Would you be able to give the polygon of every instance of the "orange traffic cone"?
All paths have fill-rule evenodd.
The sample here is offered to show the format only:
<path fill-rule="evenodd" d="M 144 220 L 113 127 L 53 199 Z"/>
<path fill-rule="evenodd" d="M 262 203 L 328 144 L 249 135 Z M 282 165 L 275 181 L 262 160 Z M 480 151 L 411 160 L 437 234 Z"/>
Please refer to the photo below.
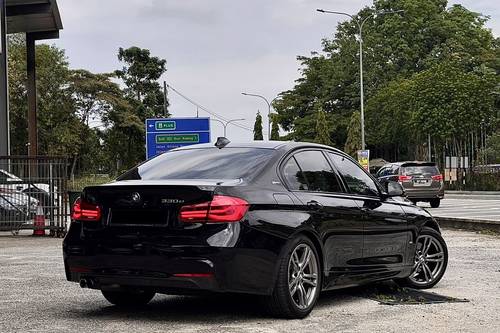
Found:
<path fill-rule="evenodd" d="M 42 206 L 38 204 L 37 208 L 36 213 L 34 220 L 34 227 L 33 236 L 45 236 L 45 218 Z"/>

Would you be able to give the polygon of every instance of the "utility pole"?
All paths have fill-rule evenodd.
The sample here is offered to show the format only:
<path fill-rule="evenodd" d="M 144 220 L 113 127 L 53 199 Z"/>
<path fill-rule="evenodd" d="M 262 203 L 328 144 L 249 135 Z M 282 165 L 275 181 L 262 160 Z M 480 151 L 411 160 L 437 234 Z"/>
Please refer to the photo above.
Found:
<path fill-rule="evenodd" d="M 361 132 L 362 150 L 366 150 L 365 137 L 365 132 L 364 109 L 364 93 L 363 70 L 363 37 L 362 33 L 364 25 L 367 21 L 369 19 L 377 15 L 382 15 L 396 13 L 404 12 L 404 10 L 390 11 L 377 11 L 368 16 L 361 21 L 353 15 L 344 12 L 330 11 L 321 9 L 317 9 L 317 11 L 322 13 L 342 15 L 350 17 L 358 26 L 359 42 L 359 65 L 360 71 L 359 75 L 360 79 L 360 108 Z"/>
<path fill-rule="evenodd" d="M 163 81 L 163 89 L 164 101 L 163 105 L 164 117 L 166 118 L 168 116 L 167 103 L 168 100 L 167 99 L 168 94 L 167 90 L 167 86 L 166 81 Z"/>
<path fill-rule="evenodd" d="M 6 19 L 6 0 L 0 0 L 0 156 L 5 156 L 10 155 L 10 141 L 9 118 L 8 92 L 7 55 L 7 49 L 6 36 L 7 32 Z"/>

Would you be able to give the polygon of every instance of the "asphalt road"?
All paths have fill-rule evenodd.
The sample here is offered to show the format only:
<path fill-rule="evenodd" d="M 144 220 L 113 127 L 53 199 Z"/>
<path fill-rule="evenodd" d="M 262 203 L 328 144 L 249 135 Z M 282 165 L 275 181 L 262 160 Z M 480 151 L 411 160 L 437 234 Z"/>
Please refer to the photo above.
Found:
<path fill-rule="evenodd" d="M 500 221 L 500 200 L 494 199 L 475 198 L 475 196 L 463 196 L 463 198 L 446 198 L 442 200 L 439 208 L 431 208 L 429 204 L 421 202 L 418 205 L 427 209 L 433 216 L 442 217 L 466 219 L 485 220 Z"/>
<path fill-rule="evenodd" d="M 301 320 L 277 320 L 269 317 L 259 310 L 260 306 L 252 297 L 185 297 L 157 295 L 146 308 L 124 310 L 113 307 L 104 300 L 98 291 L 82 289 L 75 283 L 65 282 L 61 257 L 61 240 L 49 238 L 38 239 L 27 236 L 12 237 L 5 233 L 0 235 L 0 332 L 225 332 L 378 332 L 424 332 L 428 331 L 445 332 L 500 332 L 500 236 L 478 234 L 471 232 L 444 230 L 444 236 L 449 245 L 450 259 L 448 270 L 444 278 L 432 291 L 443 295 L 469 299 L 470 303 L 452 303 L 417 305 L 382 305 L 375 301 L 363 297 L 364 287 L 323 293 L 316 308 L 308 318 Z"/>

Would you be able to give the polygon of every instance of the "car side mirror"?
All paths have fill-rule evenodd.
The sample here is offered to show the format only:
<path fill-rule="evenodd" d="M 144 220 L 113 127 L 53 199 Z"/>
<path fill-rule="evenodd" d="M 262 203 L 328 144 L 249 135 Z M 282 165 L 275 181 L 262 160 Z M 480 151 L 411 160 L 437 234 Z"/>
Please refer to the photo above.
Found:
<path fill-rule="evenodd" d="M 389 181 L 384 184 L 386 189 L 386 196 L 389 197 L 397 197 L 404 196 L 405 192 L 402 186 L 399 182 L 391 181 Z"/>

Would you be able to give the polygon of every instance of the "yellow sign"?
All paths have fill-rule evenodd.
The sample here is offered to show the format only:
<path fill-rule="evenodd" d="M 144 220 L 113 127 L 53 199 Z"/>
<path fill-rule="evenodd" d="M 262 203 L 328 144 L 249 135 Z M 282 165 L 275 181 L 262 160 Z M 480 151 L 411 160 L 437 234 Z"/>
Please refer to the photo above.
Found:
<path fill-rule="evenodd" d="M 368 172 L 369 172 L 369 161 L 370 155 L 369 150 L 359 150 L 357 153 L 358 157 L 358 161 L 361 166 Z"/>

